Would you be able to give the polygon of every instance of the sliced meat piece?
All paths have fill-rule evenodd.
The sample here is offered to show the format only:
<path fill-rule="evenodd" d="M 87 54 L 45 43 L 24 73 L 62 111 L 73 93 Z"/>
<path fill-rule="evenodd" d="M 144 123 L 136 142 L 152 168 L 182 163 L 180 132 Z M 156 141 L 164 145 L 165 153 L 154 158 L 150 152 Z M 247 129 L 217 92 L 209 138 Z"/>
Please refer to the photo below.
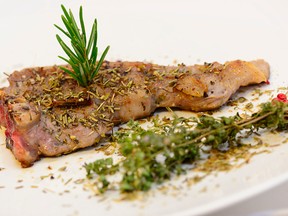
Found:
<path fill-rule="evenodd" d="M 15 72 L 9 76 L 10 86 L 0 89 L 0 124 L 6 128 L 6 142 L 8 147 L 24 168 L 30 166 L 42 156 L 56 156 L 67 153 L 96 144 L 117 124 L 151 115 L 159 107 L 174 107 L 194 111 L 204 111 L 218 108 L 222 105 L 242 86 L 266 82 L 269 76 L 269 65 L 263 60 L 248 62 L 237 60 L 220 64 L 216 62 L 202 65 L 187 66 L 183 65 L 173 66 L 162 66 L 137 62 L 104 62 L 100 71 L 91 85 L 86 88 L 81 87 L 75 81 L 56 66 L 28 68 Z"/>

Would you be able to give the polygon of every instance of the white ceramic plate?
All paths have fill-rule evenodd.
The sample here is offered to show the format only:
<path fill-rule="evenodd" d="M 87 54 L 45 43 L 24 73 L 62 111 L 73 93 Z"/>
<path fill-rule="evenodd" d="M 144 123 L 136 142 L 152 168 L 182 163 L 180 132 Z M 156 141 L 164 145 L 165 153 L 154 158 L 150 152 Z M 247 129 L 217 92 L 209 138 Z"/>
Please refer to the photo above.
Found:
<path fill-rule="evenodd" d="M 264 58 L 270 63 L 272 71 L 271 84 L 265 89 L 276 89 L 280 86 L 288 86 L 286 80 L 288 45 L 287 13 L 288 3 L 284 1 L 212 1 L 207 0 L 201 1 L 154 1 L 150 0 L 142 1 L 81 1 L 61 1 L 76 13 L 81 4 L 84 8 L 84 15 L 88 25 L 94 17 L 98 17 L 99 45 L 102 50 L 109 43 L 111 47 L 108 56 L 108 60 L 129 60 L 150 61 L 161 64 L 181 63 L 190 64 L 217 61 L 222 62 L 235 59 L 249 60 Z M 246 165 L 227 173 L 220 173 L 208 177 L 196 185 L 188 186 L 184 183 L 189 174 L 167 183 L 178 188 L 164 191 L 156 190 L 141 198 L 133 201 L 121 201 L 112 194 L 108 194 L 104 197 L 94 197 L 92 191 L 83 189 L 83 184 L 79 183 L 85 176 L 85 171 L 82 167 L 85 162 L 89 162 L 101 157 L 93 148 L 57 158 L 49 158 L 43 159 L 30 168 L 22 169 L 4 144 L 5 140 L 2 132 L 0 151 L 0 215 L 44 215 L 112 215 L 140 216 L 153 215 L 186 216 L 210 213 L 250 197 L 288 180 L 288 167 L 285 162 L 288 155 L 288 145 L 281 145 L 271 149 L 271 153 L 256 156 Z M 56 57 L 63 54 L 55 38 L 57 30 L 53 27 L 54 23 L 60 24 L 60 5 L 59 1 L 37 0 L 20 1 L 13 0 L 2 3 L 0 11 L 0 55 L 1 63 L 0 68 L 2 85 L 6 85 L 4 72 L 10 73 L 16 69 L 31 66 L 58 64 L 64 63 Z M 281 140 L 274 136 L 268 142 L 279 144 Z M 249 97 L 249 89 L 242 94 Z"/>

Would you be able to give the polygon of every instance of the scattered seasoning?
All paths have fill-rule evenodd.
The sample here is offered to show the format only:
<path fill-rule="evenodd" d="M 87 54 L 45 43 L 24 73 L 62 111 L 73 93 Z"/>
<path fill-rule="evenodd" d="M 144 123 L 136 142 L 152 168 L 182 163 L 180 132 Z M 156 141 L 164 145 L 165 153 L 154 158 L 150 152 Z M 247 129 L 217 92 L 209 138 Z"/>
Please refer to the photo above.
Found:
<path fill-rule="evenodd" d="M 86 181 L 85 180 L 84 178 L 80 178 L 82 179 L 78 179 L 73 182 L 76 184 L 82 184 Z"/>
<path fill-rule="evenodd" d="M 288 143 L 288 138 L 287 138 L 281 142 L 285 144 L 286 143 Z"/>
<path fill-rule="evenodd" d="M 67 167 L 68 166 L 64 166 L 60 168 L 59 167 L 58 171 L 62 172 L 66 171 Z"/>
<path fill-rule="evenodd" d="M 54 193 L 56 192 L 48 188 L 45 188 L 41 191 L 44 193 L 49 193 L 47 192 Z"/>
<path fill-rule="evenodd" d="M 117 143 L 115 142 L 110 142 L 106 143 L 102 145 L 99 145 L 96 149 L 95 147 L 95 151 L 100 152 L 104 152 L 104 154 L 108 156 L 113 154 L 116 150 L 117 146 Z"/>
<path fill-rule="evenodd" d="M 201 176 L 199 175 L 193 176 L 195 177 L 185 179 L 184 183 L 185 182 L 186 182 L 188 186 L 194 185 L 195 184 L 199 182 L 205 178 L 205 177 L 209 175 L 206 173 L 205 174 Z"/>
<path fill-rule="evenodd" d="M 245 105 L 245 109 L 252 110 L 254 106 L 253 103 L 250 102 Z"/>
<path fill-rule="evenodd" d="M 247 101 L 248 100 L 244 97 L 240 97 L 238 98 L 229 100 L 227 103 L 227 105 L 232 106 L 237 106 L 241 103 L 243 103 Z"/>
<path fill-rule="evenodd" d="M 69 184 L 72 180 L 72 178 L 68 179 L 64 184 L 65 185 Z"/>
<path fill-rule="evenodd" d="M 51 174 L 50 172 L 49 174 L 41 176 L 40 177 L 41 180 L 48 178 L 51 178 L 51 176 L 53 176 L 52 172 Z M 55 177 L 52 177 L 52 179 L 53 178 Z"/>

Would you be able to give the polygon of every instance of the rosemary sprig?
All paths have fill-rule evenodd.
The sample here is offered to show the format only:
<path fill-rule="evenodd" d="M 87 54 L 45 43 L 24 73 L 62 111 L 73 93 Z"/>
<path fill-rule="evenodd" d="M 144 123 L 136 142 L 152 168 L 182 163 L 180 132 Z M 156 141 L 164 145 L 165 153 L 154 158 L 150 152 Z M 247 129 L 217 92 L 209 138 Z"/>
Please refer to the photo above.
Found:
<path fill-rule="evenodd" d="M 191 164 L 200 159 L 201 151 L 227 151 L 229 148 L 242 147 L 241 139 L 246 133 L 245 137 L 257 132 L 261 129 L 276 130 L 288 130 L 288 104 L 281 102 L 275 101 L 262 104 L 261 110 L 247 118 L 243 118 L 238 114 L 234 116 L 216 118 L 204 115 L 199 118 L 185 118 L 175 116 L 173 120 L 165 121 L 161 123 L 155 119 L 153 128 L 143 129 L 138 122 L 132 121 L 128 122 L 128 128 L 120 130 L 115 136 L 116 142 L 120 143 L 120 152 L 126 158 L 115 165 L 112 158 L 102 159 L 85 165 L 88 178 L 96 178 L 98 182 L 97 186 L 100 192 L 103 192 L 114 187 L 109 180 L 109 176 L 119 173 L 123 177 L 119 183 L 120 192 L 148 191 L 154 183 L 159 184 L 175 175 L 179 175 L 185 171 L 183 164 Z"/>
<path fill-rule="evenodd" d="M 64 42 L 61 37 L 57 33 L 56 37 L 59 43 L 69 58 L 69 59 L 60 56 L 58 57 L 70 64 L 73 70 L 70 70 L 64 67 L 59 67 L 63 70 L 76 80 L 81 86 L 86 87 L 90 84 L 95 76 L 98 72 L 110 47 L 108 45 L 103 53 L 98 62 L 97 61 L 98 50 L 97 43 L 97 21 L 95 18 L 92 28 L 90 36 L 88 42 L 87 40 L 85 26 L 83 18 L 83 11 L 81 5 L 79 12 L 79 16 L 81 31 L 76 22 L 73 14 L 71 10 L 67 11 L 65 7 L 61 5 L 64 15 L 61 16 L 63 22 L 66 28 L 66 31 L 57 25 L 54 26 L 58 29 L 71 40 L 72 49 L 67 45 Z"/>

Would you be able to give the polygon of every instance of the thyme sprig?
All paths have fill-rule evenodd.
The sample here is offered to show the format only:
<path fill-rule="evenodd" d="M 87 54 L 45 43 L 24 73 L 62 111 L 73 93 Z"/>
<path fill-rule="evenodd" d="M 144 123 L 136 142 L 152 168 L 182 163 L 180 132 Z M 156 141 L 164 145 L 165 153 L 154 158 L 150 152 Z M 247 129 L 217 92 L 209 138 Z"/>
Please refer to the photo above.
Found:
<path fill-rule="evenodd" d="M 283 131 L 288 129 L 288 104 L 281 102 L 275 101 L 262 104 L 261 110 L 253 114 L 249 117 L 242 118 L 238 113 L 235 116 L 215 118 L 211 116 L 204 115 L 198 118 L 185 118 L 176 116 L 171 120 L 160 123 L 157 119 L 153 121 L 154 127 L 146 129 L 142 128 L 137 121 L 130 121 L 127 125 L 126 129 L 119 130 L 115 136 L 116 142 L 120 143 L 120 152 L 125 158 L 118 163 L 114 163 L 112 158 L 101 159 L 91 163 L 85 164 L 88 179 L 97 179 L 97 187 L 101 193 L 116 186 L 109 181 L 109 176 L 119 173 L 122 177 L 119 183 L 120 192 L 148 191 L 154 183 L 159 184 L 169 179 L 174 175 L 178 175 L 186 171 L 183 164 L 192 164 L 201 158 L 201 152 L 218 151 L 226 151 L 230 148 L 240 147 L 244 145 L 240 140 L 262 129 Z"/>
<path fill-rule="evenodd" d="M 63 70 L 76 80 L 81 86 L 85 87 L 89 85 L 99 70 L 110 47 L 108 45 L 103 53 L 98 62 L 97 61 L 98 52 L 97 41 L 97 21 L 95 18 L 92 28 L 90 36 L 88 42 L 87 40 L 85 26 L 83 18 L 83 11 L 81 6 L 79 10 L 79 16 L 81 31 L 76 22 L 73 14 L 71 10 L 67 11 L 65 7 L 61 5 L 64 15 L 61 16 L 63 22 L 66 28 L 66 31 L 62 28 L 55 24 L 55 27 L 71 40 L 72 49 L 66 44 L 64 42 L 61 37 L 57 33 L 56 37 L 59 43 L 69 58 L 69 59 L 60 56 L 58 57 L 62 59 L 67 62 L 71 66 L 73 70 L 70 70 L 64 67 L 59 67 Z"/>

